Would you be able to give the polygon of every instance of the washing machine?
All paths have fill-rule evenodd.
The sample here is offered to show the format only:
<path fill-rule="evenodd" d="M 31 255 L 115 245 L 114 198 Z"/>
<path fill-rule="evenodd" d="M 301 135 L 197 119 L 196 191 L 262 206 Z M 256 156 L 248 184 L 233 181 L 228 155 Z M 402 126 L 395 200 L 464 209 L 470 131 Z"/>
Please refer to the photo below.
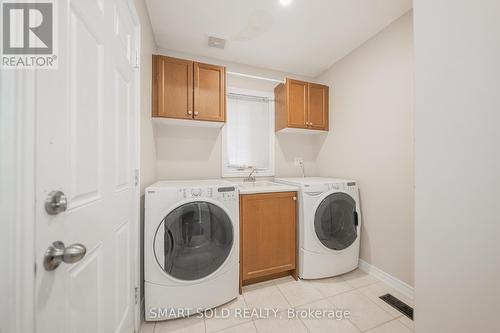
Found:
<path fill-rule="evenodd" d="M 145 189 L 144 263 L 145 297 L 145 320 L 150 321 L 165 320 L 195 314 L 228 302 L 238 296 L 239 288 L 239 195 L 237 185 L 232 183 L 220 180 L 201 180 L 197 181 L 160 181 Z"/>
<path fill-rule="evenodd" d="M 294 185 L 300 187 L 299 200 L 299 221 L 298 226 L 299 254 L 298 276 L 303 279 L 315 279 L 336 276 L 358 268 L 360 240 L 361 220 L 358 187 L 355 181 L 330 178 L 314 177 L 305 177 L 303 178 L 276 178 L 276 182 Z"/>

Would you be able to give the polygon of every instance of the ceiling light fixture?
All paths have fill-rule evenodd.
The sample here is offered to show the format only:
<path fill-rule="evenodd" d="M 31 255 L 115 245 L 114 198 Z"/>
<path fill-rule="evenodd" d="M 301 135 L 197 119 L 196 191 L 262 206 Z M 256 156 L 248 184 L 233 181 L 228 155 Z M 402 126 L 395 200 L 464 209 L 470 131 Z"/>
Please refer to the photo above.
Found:
<path fill-rule="evenodd" d="M 289 6 L 287 5 L 291 4 L 292 0 L 279 0 L 281 5 L 285 6 Z"/>

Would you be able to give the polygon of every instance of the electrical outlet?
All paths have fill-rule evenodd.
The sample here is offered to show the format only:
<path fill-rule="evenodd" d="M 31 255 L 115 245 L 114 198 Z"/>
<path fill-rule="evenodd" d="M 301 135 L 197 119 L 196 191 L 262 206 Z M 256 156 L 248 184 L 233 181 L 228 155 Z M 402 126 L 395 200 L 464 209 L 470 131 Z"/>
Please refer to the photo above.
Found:
<path fill-rule="evenodd" d="M 294 162 L 295 167 L 300 167 L 302 166 L 304 162 L 303 163 L 303 158 L 301 157 L 295 157 Z"/>

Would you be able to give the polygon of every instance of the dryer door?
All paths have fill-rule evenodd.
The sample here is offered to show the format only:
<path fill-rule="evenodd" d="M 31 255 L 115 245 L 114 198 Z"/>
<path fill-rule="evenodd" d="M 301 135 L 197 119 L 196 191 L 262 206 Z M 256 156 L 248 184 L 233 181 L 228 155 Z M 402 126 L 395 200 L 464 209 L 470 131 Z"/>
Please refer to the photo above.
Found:
<path fill-rule="evenodd" d="M 314 223 L 315 232 L 320 242 L 325 246 L 330 249 L 339 251 L 349 247 L 358 237 L 357 233 L 358 217 L 355 200 L 347 194 L 342 192 L 337 192 L 331 194 L 324 198 L 318 207 L 315 214 Z"/>
<path fill-rule="evenodd" d="M 157 229 L 154 240 L 154 252 L 157 263 L 165 272 L 176 279 L 189 281 L 201 279 L 211 274 L 224 264 L 231 251 L 234 238 L 232 222 L 224 210 L 213 203 L 198 201 L 185 204 L 176 208 L 166 216 Z"/>

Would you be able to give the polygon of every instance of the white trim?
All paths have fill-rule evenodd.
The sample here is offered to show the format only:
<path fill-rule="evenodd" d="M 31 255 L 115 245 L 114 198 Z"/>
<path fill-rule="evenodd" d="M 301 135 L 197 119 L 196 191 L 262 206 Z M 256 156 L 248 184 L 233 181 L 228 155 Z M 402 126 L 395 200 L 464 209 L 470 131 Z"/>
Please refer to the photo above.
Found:
<path fill-rule="evenodd" d="M 134 0 L 127 0 L 127 6 L 133 20 L 135 40 L 135 45 L 133 46 L 135 50 L 134 83 L 135 96 L 134 115 L 135 122 L 134 131 L 134 157 L 135 183 L 133 222 L 135 227 L 131 228 L 135 233 L 135 241 L 133 269 L 135 270 L 134 279 L 134 296 L 137 303 L 134 303 L 134 324 L 135 332 L 139 331 L 141 324 L 141 305 L 140 297 L 142 288 L 141 273 L 141 252 L 140 248 L 141 244 L 141 237 L 140 214 L 141 214 L 140 203 L 141 192 L 140 187 L 140 154 L 141 128 L 140 124 L 141 112 L 141 71 L 143 70 L 140 65 L 141 53 L 141 25 L 136 6 Z M 135 288 L 138 288 L 139 300 L 137 298 Z"/>
<path fill-rule="evenodd" d="M 366 273 L 375 277 L 406 296 L 413 300 L 414 298 L 414 288 L 406 283 L 397 278 L 374 266 L 359 258 L 359 268 Z"/>
<path fill-rule="evenodd" d="M 227 87 L 227 94 L 236 94 L 260 97 L 269 99 L 268 105 L 269 109 L 270 131 L 269 168 L 265 169 L 266 170 L 257 169 L 254 176 L 265 176 L 267 177 L 275 175 L 275 115 L 274 108 L 275 110 L 274 94 L 273 92 L 261 91 L 245 89 L 233 87 Z M 222 128 L 221 151 L 221 173 L 222 177 L 244 177 L 248 175 L 249 170 L 237 170 L 228 167 L 229 164 L 226 147 L 227 139 L 226 125 Z"/>

